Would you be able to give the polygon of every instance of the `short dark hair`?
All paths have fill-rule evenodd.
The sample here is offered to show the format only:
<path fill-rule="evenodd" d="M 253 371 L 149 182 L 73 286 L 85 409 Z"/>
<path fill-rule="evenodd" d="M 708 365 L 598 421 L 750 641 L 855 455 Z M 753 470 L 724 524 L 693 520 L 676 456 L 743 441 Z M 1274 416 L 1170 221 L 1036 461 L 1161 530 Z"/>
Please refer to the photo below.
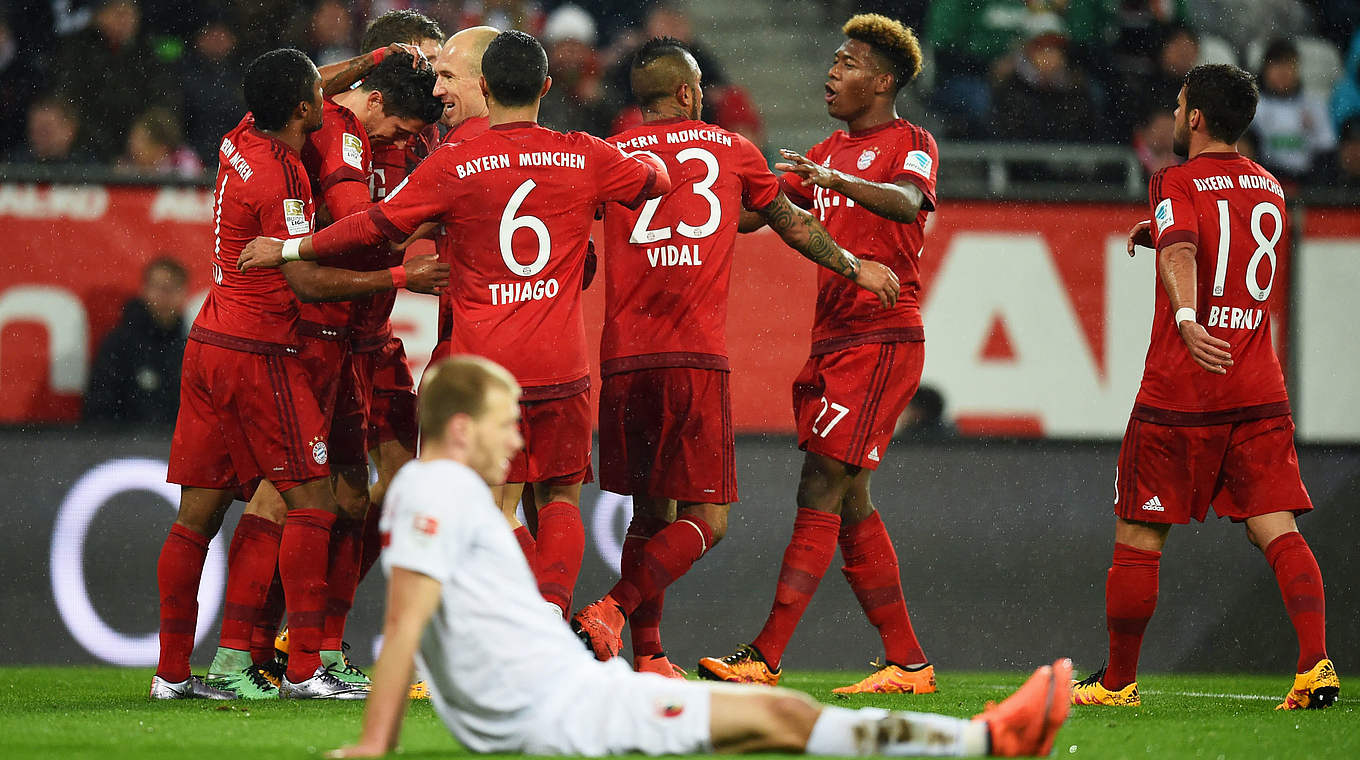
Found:
<path fill-rule="evenodd" d="M 167 253 L 162 252 L 145 266 L 143 273 L 143 282 L 147 280 L 154 271 L 163 270 L 173 277 L 182 285 L 188 283 L 188 271 L 180 262 Z"/>
<path fill-rule="evenodd" d="M 539 96 L 547 76 L 547 56 L 541 44 L 532 36 L 517 30 L 502 32 L 492 40 L 483 56 L 482 71 L 491 95 L 498 103 L 508 106 L 523 106 L 532 104 Z"/>
<path fill-rule="evenodd" d="M 362 91 L 381 91 L 386 115 L 404 118 L 417 118 L 428 124 L 437 121 L 443 113 L 443 103 L 431 93 L 437 77 L 428 65 L 413 67 L 413 55 L 404 52 L 390 54 L 363 79 L 359 86 Z"/>
<path fill-rule="evenodd" d="M 396 43 L 406 44 L 417 43 L 426 39 L 433 39 L 444 42 L 444 33 L 437 22 L 422 14 L 411 10 L 402 9 L 387 12 L 370 22 L 365 30 L 360 43 L 360 51 L 369 51 Z"/>
<path fill-rule="evenodd" d="M 680 83 L 686 81 L 688 61 L 693 60 L 693 53 L 679 40 L 667 36 L 649 39 L 633 55 L 630 67 L 630 83 L 632 92 L 638 103 L 645 107 L 672 94 Z"/>
<path fill-rule="evenodd" d="M 264 130 L 277 130 L 284 127 L 300 102 L 312 102 L 319 75 L 311 61 L 303 52 L 290 48 L 281 48 L 261 54 L 247 68 L 244 78 L 244 95 L 247 107 L 253 114 L 257 128 Z"/>
<path fill-rule="evenodd" d="M 1213 137 L 1229 144 L 1235 143 L 1247 129 L 1255 115 L 1259 94 L 1255 79 L 1251 74 L 1232 64 L 1204 64 L 1195 67 L 1188 72 L 1184 80 L 1187 112 L 1198 108 L 1204 116 L 1208 133 Z"/>

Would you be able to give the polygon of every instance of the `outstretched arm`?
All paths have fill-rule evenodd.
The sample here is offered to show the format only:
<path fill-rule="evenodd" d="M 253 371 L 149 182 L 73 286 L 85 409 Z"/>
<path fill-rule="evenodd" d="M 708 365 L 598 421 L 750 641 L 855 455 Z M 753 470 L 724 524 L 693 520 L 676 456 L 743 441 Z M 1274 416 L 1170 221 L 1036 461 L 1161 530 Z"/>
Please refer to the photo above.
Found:
<path fill-rule="evenodd" d="M 421 293 L 438 294 L 448 283 L 450 267 L 437 261 L 437 257 L 428 255 L 414 258 L 399 266 L 377 271 L 357 271 L 322 266 L 310 261 L 289 261 L 282 266 L 281 270 L 290 287 L 301 302 L 322 302 L 351 300 L 387 290 L 405 288 Z"/>
<path fill-rule="evenodd" d="M 1197 268 L 1195 243 L 1179 242 L 1163 248 L 1158 254 L 1158 271 L 1163 287 L 1167 294 L 1178 330 L 1193 360 L 1206 371 L 1217 374 L 1226 374 L 1226 368 L 1232 365 L 1229 343 L 1209 335 L 1206 328 L 1196 321 L 1196 290 Z"/>
<path fill-rule="evenodd" d="M 820 222 L 809 213 L 794 206 L 782 191 L 772 202 L 757 212 L 785 242 L 813 262 L 853 281 L 861 287 L 875 294 L 886 309 L 896 303 L 900 287 L 898 279 L 889 267 L 875 261 L 862 261 L 836 243 Z"/>
<path fill-rule="evenodd" d="M 352 58 L 319 67 L 318 72 L 321 76 L 324 96 L 330 97 L 345 91 L 350 88 L 381 62 L 386 55 L 395 52 L 405 52 L 412 55 L 417 66 L 426 59 L 417 46 L 393 43 L 384 48 L 379 48 Z"/>
<path fill-rule="evenodd" d="M 788 162 L 775 164 L 776 169 L 795 173 L 802 177 L 804 186 L 816 185 L 844 195 L 875 214 L 895 222 L 906 223 L 914 221 L 927 201 L 924 194 L 915 184 L 905 180 L 895 183 L 877 183 L 822 166 L 794 151 L 781 148 L 780 153 Z"/>
<path fill-rule="evenodd" d="M 327 756 L 332 758 L 377 757 L 387 754 L 396 748 L 409 699 L 408 692 L 414 668 L 414 659 L 424 630 L 439 604 L 441 585 L 439 581 L 427 575 L 399 567 L 393 567 L 389 583 L 382 649 L 374 668 L 360 738 L 357 744 L 332 751 Z"/>

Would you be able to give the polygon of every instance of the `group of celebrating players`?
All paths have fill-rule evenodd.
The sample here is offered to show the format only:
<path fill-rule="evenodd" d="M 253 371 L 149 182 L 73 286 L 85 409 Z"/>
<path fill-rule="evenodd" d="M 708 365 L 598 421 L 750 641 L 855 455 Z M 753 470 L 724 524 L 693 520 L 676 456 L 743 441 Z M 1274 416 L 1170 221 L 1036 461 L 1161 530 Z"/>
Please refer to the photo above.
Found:
<path fill-rule="evenodd" d="M 937 146 L 929 132 L 897 116 L 895 96 L 922 68 L 913 31 L 879 14 L 849 20 L 825 85 L 828 113 L 847 125 L 803 155 L 785 150 L 776 176 L 746 138 L 700 120 L 701 71 L 681 42 L 656 38 L 635 53 L 630 81 L 645 123 L 605 140 L 537 125 L 538 101 L 551 85 L 543 49 L 531 36 L 476 26 L 448 38 L 419 14 L 399 10 L 375 20 L 365 37 L 366 55 L 318 71 L 302 53 L 282 49 L 260 56 L 245 74 L 246 117 L 223 139 L 215 190 L 214 284 L 190 334 L 168 479 L 183 486 L 180 512 L 159 558 L 161 656 L 150 692 L 154 698 L 371 698 L 360 755 L 392 749 L 418 644 L 440 716 L 470 749 L 598 753 L 709 748 L 1021 754 L 1047 752 L 1070 704 L 1138 705 L 1135 663 L 1155 603 L 1159 554 L 1169 526 L 1215 511 L 1243 522 L 1274 568 L 1301 644 L 1298 676 L 1282 708 L 1327 706 L 1340 688 L 1325 648 L 1321 573 L 1292 519 L 1312 507 L 1299 477 L 1282 375 L 1269 340 L 1269 300 L 1285 203 L 1273 177 L 1231 149 L 1255 111 L 1255 84 L 1235 67 L 1197 67 L 1181 91 L 1175 138 L 1193 160 L 1152 179 L 1153 227 L 1135 226 L 1129 242 L 1157 248 L 1161 279 L 1147 371 L 1119 459 L 1114 560 L 1107 586 L 1110 667 L 1074 685 L 1067 660 L 1040 669 L 1021 691 L 973 725 L 932 715 L 832 713 L 771 689 L 775 701 L 711 690 L 652 693 L 684 678 L 660 644 L 665 589 L 724 537 L 736 486 L 724 326 L 736 235 L 767 225 L 820 269 L 810 358 L 792 386 L 800 449 L 805 450 L 793 529 L 766 624 L 748 646 L 698 663 L 703 679 L 777 685 L 783 652 L 839 545 L 847 581 L 884 642 L 884 665 L 836 693 L 933 693 L 936 675 L 911 626 L 894 546 L 868 492 L 898 417 L 917 388 L 925 356 L 918 270 L 927 215 L 936 209 Z M 486 563 L 459 500 L 483 501 L 469 473 L 512 528 L 536 591 L 534 621 L 505 612 L 506 627 L 560 642 L 564 618 L 599 661 L 613 660 L 628 628 L 635 671 L 666 677 L 640 681 L 641 697 L 662 696 L 712 719 L 656 746 L 632 734 L 525 738 L 490 720 L 513 710 L 461 682 L 458 668 L 485 668 L 447 653 L 464 642 L 417 635 L 427 627 L 451 639 L 490 634 L 475 609 L 462 627 L 452 617 L 471 593 L 453 565 Z M 570 614 L 585 543 L 579 491 L 592 477 L 588 357 L 580 294 L 595 273 L 593 223 L 602 216 L 606 310 L 600 360 L 600 487 L 634 497 L 618 581 L 603 597 Z M 190 674 L 198 585 L 208 543 L 236 498 L 250 500 L 231 542 L 221 642 L 206 680 Z M 343 629 L 358 582 L 380 556 L 392 577 L 383 654 L 372 682 L 344 656 Z M 439 343 L 419 401 L 389 317 L 397 288 L 440 295 Z M 508 660 L 499 697 L 550 688 Z M 422 458 L 453 458 L 463 470 L 411 465 L 420 433 Z M 287 610 L 287 665 L 275 664 L 275 632 Z M 1195 267 L 1201 238 L 1216 238 L 1215 267 Z M 405 572 L 437 581 L 424 605 L 420 583 L 398 585 Z M 436 256 L 405 256 L 408 245 L 433 236 Z M 503 391 L 510 434 L 492 430 Z M 519 569 L 505 568 L 508 597 L 519 593 Z"/>

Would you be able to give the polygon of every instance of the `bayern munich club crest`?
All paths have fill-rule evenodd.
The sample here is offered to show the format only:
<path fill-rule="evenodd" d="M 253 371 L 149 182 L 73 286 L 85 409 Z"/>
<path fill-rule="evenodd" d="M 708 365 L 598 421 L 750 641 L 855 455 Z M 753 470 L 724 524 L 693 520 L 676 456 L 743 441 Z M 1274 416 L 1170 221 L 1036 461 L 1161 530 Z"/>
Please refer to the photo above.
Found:
<path fill-rule="evenodd" d="M 868 169 L 873 162 L 878 157 L 878 152 L 876 148 L 867 148 L 859 156 L 856 163 L 857 168 L 862 171 Z"/>
<path fill-rule="evenodd" d="M 315 463 L 322 466 L 328 462 L 328 451 L 326 443 L 319 438 L 314 438 L 310 443 L 311 451 L 311 455 Z"/>

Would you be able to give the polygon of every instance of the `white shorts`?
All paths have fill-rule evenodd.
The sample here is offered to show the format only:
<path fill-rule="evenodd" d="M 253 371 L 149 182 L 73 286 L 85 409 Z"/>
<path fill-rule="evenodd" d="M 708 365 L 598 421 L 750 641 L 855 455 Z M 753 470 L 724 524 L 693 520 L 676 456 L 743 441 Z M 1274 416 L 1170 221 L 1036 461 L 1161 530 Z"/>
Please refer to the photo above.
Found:
<path fill-rule="evenodd" d="M 555 694 L 551 704 L 542 705 L 526 733 L 522 752 L 533 755 L 565 755 L 598 756 L 635 753 L 654 755 L 710 753 L 713 749 L 710 737 L 710 685 L 631 671 L 621 658 L 591 669 L 590 676 Z"/>

